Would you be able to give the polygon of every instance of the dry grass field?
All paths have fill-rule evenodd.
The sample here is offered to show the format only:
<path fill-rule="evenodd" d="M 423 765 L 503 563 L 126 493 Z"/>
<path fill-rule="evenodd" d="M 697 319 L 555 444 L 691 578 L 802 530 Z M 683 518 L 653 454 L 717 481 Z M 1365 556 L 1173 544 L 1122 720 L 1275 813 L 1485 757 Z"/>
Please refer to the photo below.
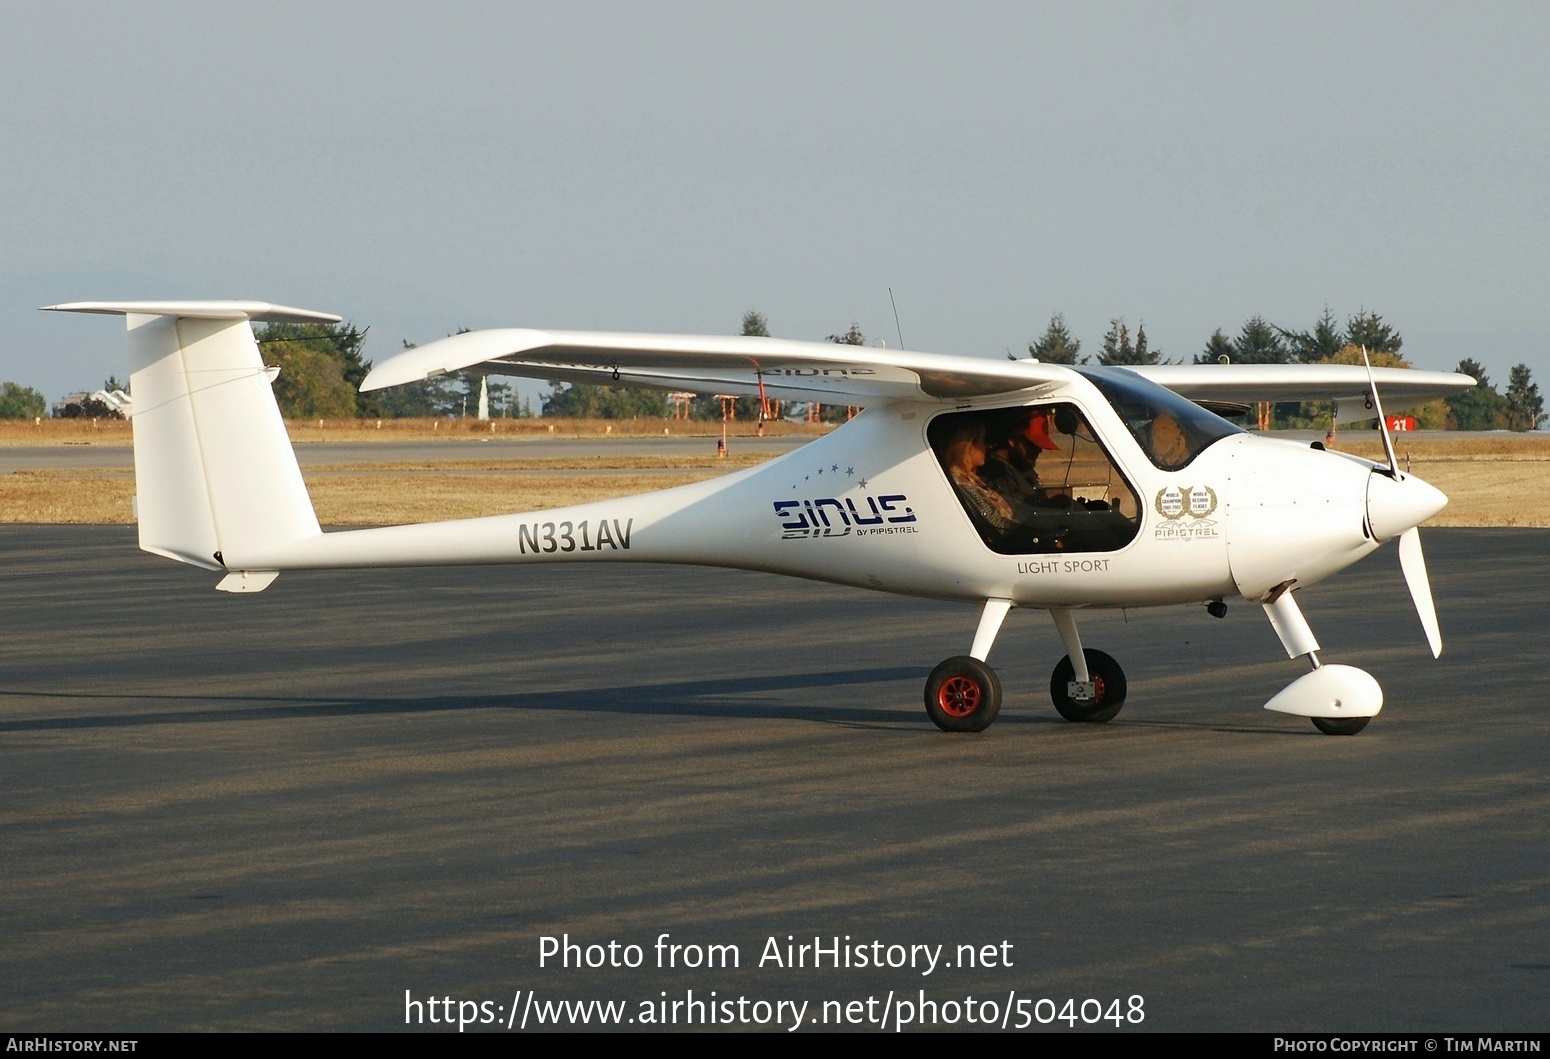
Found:
<path fill-rule="evenodd" d="M 308 468 L 305 474 L 320 521 L 333 525 L 391 524 L 476 516 L 556 507 L 686 484 L 761 462 L 763 454 L 735 453 L 729 458 L 621 454 L 589 458 L 460 460 L 429 462 L 338 463 Z M 1550 527 L 1550 434 L 1517 434 L 1398 436 L 1395 444 L 1402 462 L 1450 496 L 1450 504 L 1431 525 Z M 129 523 L 134 476 L 125 470 L 23 470 L 0 476 L 0 523 Z M 371 421 L 290 423 L 293 441 L 358 442 L 378 437 L 397 440 L 470 436 L 475 422 L 387 421 L 379 433 Z M 127 422 L 45 421 L 45 425 L 7 424 L 0 428 L 0 444 L 127 445 L 131 441 Z M 495 426 L 546 434 L 554 424 L 557 437 L 642 436 L 661 428 L 661 422 L 618 422 L 501 420 Z M 1341 433 L 1335 448 L 1381 459 L 1381 442 L 1364 430 Z M 752 424 L 738 424 L 743 434 L 752 433 Z M 768 433 L 794 426 L 779 423 Z M 676 434 L 680 423 L 666 424 Z"/>
<path fill-rule="evenodd" d="M 1449 498 L 1449 505 L 1427 525 L 1484 527 L 1489 526 L 1550 527 L 1550 432 L 1459 435 L 1395 436 L 1395 449 L 1403 467 L 1407 463 L 1414 473 L 1443 491 Z M 1368 431 L 1346 431 L 1337 436 L 1336 448 L 1376 460 L 1384 459 L 1381 441 Z"/>
<path fill-rule="evenodd" d="M 304 474 L 320 522 L 331 525 L 379 525 L 471 517 L 564 506 L 686 484 L 759 463 L 768 457 L 744 453 L 727 457 L 647 456 L 509 460 L 464 460 L 430 463 L 344 463 L 307 469 Z M 41 523 L 127 523 L 132 521 L 133 472 L 102 469 L 19 470 L 0 477 L 0 522 Z"/>

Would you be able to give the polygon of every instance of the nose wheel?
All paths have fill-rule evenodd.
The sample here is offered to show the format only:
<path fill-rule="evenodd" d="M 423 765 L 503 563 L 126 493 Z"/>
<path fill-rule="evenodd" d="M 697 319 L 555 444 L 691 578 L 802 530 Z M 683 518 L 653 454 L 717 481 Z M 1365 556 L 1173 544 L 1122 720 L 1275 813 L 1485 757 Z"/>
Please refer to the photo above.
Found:
<path fill-rule="evenodd" d="M 1087 648 L 1083 651 L 1089 678 L 1086 682 L 1076 680 L 1075 668 L 1068 654 L 1054 669 L 1050 687 L 1052 699 L 1057 710 L 1065 719 L 1075 722 L 1100 723 L 1109 721 L 1119 713 L 1125 701 L 1127 687 L 1123 670 L 1113 658 L 1102 651 Z"/>
<path fill-rule="evenodd" d="M 995 671 L 984 662 L 970 656 L 955 656 L 940 663 L 933 671 L 925 686 L 925 706 L 930 719 L 942 730 L 952 732 L 979 732 L 988 727 L 998 715 L 1002 698 L 1001 684 Z"/>
<path fill-rule="evenodd" d="M 1366 716 L 1350 718 L 1334 718 L 1314 717 L 1310 718 L 1315 727 L 1325 735 L 1354 735 L 1362 731 L 1372 719 Z"/>

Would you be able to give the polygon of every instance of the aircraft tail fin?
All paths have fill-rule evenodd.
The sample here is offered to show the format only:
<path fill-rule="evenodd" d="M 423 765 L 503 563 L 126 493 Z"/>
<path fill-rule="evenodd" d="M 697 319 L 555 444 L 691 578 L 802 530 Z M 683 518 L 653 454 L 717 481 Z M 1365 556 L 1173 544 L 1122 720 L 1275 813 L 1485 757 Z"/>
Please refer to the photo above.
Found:
<path fill-rule="evenodd" d="M 54 310 L 121 314 L 126 317 L 131 365 L 132 420 L 140 548 L 150 552 L 212 570 L 245 571 L 243 557 L 321 533 L 271 386 L 275 371 L 264 366 L 249 321 L 338 322 L 338 317 L 252 302 L 93 302 L 51 306 Z M 273 579 L 227 577 L 220 587 L 253 592 Z"/>

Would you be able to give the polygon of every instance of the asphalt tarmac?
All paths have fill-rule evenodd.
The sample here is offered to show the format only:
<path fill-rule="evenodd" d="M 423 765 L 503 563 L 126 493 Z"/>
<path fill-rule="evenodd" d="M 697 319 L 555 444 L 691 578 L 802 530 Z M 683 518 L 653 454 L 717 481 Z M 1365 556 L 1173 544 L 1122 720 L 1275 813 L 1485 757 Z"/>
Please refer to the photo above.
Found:
<path fill-rule="evenodd" d="M 480 569 L 287 574 L 256 598 L 216 594 L 212 575 L 136 552 L 132 527 L 0 526 L 0 1027 L 7 1031 L 402 1028 L 409 998 L 488 1001 L 492 1021 L 568 998 L 649 1002 L 744 998 L 751 1019 L 758 1000 L 809 1000 L 805 1019 L 879 1016 L 923 991 L 964 1029 L 962 999 L 1047 1017 L 1072 997 L 1077 1028 L 1091 998 L 1129 1029 L 1543 1031 L 1550 1022 L 1549 531 L 1441 530 L 1423 533 L 1447 650 L 1429 658 L 1391 547 L 1300 598 L 1328 659 L 1367 667 L 1387 689 L 1386 709 L 1361 736 L 1340 739 L 1259 706 L 1296 675 L 1259 608 L 1236 601 L 1221 622 L 1194 608 L 1087 616 L 1083 637 L 1125 665 L 1130 701 L 1110 725 L 1068 725 L 1049 706 L 1047 680 L 1061 649 L 1043 614 L 1014 612 L 991 657 L 1008 691 L 1000 721 L 981 736 L 946 736 L 925 720 L 920 689 L 932 664 L 967 649 L 976 617 L 971 609 L 738 572 L 653 567 Z M 770 940 L 810 944 L 814 935 L 850 946 L 944 945 L 937 969 L 833 967 L 758 966 Z M 641 945 L 641 968 L 538 966 L 542 937 L 566 934 L 576 943 Z M 655 940 L 738 946 L 739 968 L 658 969 Z"/>

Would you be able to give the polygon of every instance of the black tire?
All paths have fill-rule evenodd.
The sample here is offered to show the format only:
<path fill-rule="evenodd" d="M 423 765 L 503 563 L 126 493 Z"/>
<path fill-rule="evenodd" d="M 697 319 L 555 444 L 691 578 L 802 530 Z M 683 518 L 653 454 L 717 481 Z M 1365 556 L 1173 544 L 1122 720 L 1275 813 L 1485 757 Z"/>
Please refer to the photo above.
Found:
<path fill-rule="evenodd" d="M 1362 731 L 1370 723 L 1371 717 L 1359 717 L 1344 719 L 1315 717 L 1310 719 L 1316 728 L 1325 735 L 1346 736 L 1354 735 Z"/>
<path fill-rule="evenodd" d="M 969 656 L 955 656 L 940 663 L 932 672 L 925 686 L 925 706 L 930 719 L 942 730 L 952 732 L 978 732 L 988 728 L 998 715 L 1002 699 L 1000 680 L 994 670 L 985 663 Z"/>
<path fill-rule="evenodd" d="M 1066 685 L 1075 679 L 1075 670 L 1069 656 L 1064 657 L 1053 671 L 1050 687 L 1051 697 L 1058 712 L 1068 721 L 1086 723 L 1101 723 L 1109 721 L 1119 713 L 1124 703 L 1127 692 L 1126 680 L 1122 669 L 1112 657 L 1101 651 L 1090 649 L 1083 649 L 1087 667 L 1095 685 L 1095 697 L 1089 701 L 1076 701 L 1070 695 Z"/>

